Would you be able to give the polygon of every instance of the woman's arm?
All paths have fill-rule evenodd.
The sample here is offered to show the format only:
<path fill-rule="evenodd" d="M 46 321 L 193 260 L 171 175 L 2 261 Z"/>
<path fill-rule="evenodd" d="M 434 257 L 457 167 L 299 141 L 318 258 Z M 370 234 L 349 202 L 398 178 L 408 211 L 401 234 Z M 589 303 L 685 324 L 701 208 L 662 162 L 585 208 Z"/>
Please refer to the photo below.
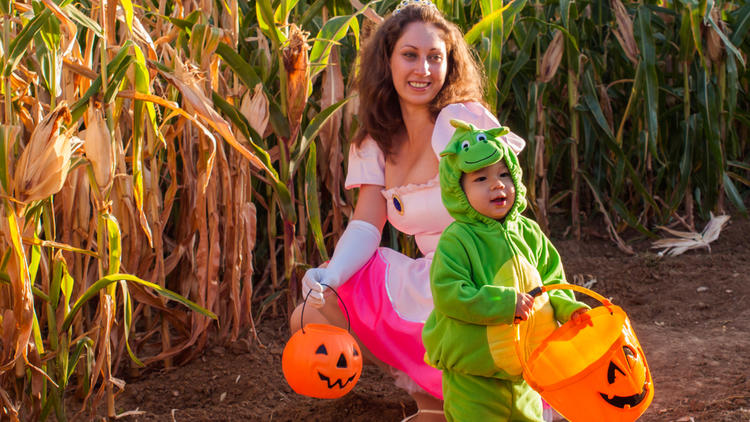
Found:
<path fill-rule="evenodd" d="M 361 220 L 370 223 L 381 232 L 386 220 L 386 201 L 381 192 L 384 186 L 374 185 L 361 185 L 352 220 Z"/>
<path fill-rule="evenodd" d="M 325 303 L 324 291 L 326 286 L 335 288 L 343 284 L 370 260 L 380 243 L 382 229 L 386 219 L 386 202 L 381 193 L 382 186 L 365 184 L 361 186 L 353 217 L 336 245 L 332 258 L 326 268 L 313 268 L 307 271 L 302 281 L 302 292 L 310 304 L 316 307 L 322 307 Z"/>

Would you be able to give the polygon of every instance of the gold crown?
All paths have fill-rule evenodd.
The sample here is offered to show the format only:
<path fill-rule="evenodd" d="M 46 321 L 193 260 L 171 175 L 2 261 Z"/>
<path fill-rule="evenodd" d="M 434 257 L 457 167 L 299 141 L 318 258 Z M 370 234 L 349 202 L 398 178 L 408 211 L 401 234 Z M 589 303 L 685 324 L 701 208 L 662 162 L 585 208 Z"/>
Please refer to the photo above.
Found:
<path fill-rule="evenodd" d="M 429 0 L 402 0 L 395 9 L 393 13 L 396 14 L 405 8 L 413 5 L 425 7 L 431 7 L 437 9 L 436 5 Z"/>

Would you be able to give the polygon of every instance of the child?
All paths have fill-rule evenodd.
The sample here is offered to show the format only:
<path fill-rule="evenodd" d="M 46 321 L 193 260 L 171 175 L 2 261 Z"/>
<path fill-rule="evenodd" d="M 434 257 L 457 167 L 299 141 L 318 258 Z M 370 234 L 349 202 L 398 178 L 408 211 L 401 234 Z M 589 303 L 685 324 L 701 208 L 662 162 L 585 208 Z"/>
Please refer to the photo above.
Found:
<path fill-rule="evenodd" d="M 526 356 L 557 327 L 557 321 L 563 322 L 586 311 L 587 305 L 577 301 L 570 291 L 555 290 L 535 299 L 525 293 L 541 285 L 564 283 L 565 277 L 558 253 L 534 221 L 520 215 L 526 205 L 526 189 L 521 180 L 521 170 L 516 155 L 499 138 L 507 132 L 507 128 L 480 130 L 462 121 L 452 120 L 451 124 L 457 129 L 441 156 L 439 167 L 442 200 L 455 221 L 445 229 L 438 243 L 430 273 L 431 289 L 435 306 L 423 329 L 426 362 L 442 370 L 445 415 L 449 421 L 542 421 L 541 397 L 524 382 L 514 344 L 514 320 L 529 320 L 520 326 L 522 338 L 526 339 Z"/>

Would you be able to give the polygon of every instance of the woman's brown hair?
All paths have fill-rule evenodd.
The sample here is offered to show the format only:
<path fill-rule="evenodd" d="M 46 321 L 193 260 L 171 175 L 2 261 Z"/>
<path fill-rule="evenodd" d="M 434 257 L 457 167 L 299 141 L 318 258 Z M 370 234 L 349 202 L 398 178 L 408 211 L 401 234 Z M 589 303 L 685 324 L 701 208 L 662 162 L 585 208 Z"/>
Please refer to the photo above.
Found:
<path fill-rule="evenodd" d="M 400 132 L 404 127 L 398 95 L 394 87 L 390 67 L 390 58 L 396 43 L 409 23 L 422 22 L 431 24 L 442 31 L 448 61 L 446 78 L 442 88 L 429 105 L 435 119 L 443 107 L 450 104 L 469 101 L 475 101 L 485 104 L 483 99 L 484 87 L 484 75 L 458 27 L 445 19 L 439 10 L 433 6 L 414 5 L 406 7 L 386 19 L 368 39 L 362 48 L 357 83 L 360 104 L 358 114 L 360 128 L 353 141 L 358 147 L 368 133 L 374 139 L 388 158 L 394 151 L 393 134 Z"/>

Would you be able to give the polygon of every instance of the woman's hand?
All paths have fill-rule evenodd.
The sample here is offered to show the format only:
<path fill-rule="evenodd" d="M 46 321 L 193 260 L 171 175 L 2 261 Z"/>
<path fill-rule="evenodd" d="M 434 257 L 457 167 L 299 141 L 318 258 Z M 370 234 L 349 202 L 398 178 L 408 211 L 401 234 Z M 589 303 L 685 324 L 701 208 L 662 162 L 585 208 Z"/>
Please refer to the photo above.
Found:
<path fill-rule="evenodd" d="M 325 303 L 325 291 L 328 286 L 338 286 L 339 282 L 334 274 L 328 268 L 312 268 L 307 270 L 302 280 L 302 298 L 306 300 L 310 305 L 316 308 L 321 308 Z"/>

